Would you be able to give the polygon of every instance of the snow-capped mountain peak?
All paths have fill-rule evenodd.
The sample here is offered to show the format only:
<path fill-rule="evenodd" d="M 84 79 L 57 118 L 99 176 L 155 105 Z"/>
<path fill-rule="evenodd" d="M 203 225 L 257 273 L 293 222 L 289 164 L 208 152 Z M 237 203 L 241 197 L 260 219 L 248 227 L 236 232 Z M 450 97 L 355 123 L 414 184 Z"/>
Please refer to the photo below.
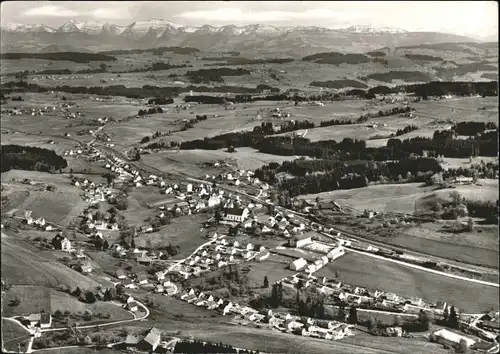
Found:
<path fill-rule="evenodd" d="M 16 32 L 30 33 L 31 32 L 45 32 L 52 33 L 56 31 L 55 29 L 41 24 L 30 25 L 18 24 L 10 23 L 12 24 L 2 24 L 0 28 L 5 31 Z"/>
<path fill-rule="evenodd" d="M 73 20 L 68 20 L 64 23 L 57 29 L 59 30 L 57 31 L 66 33 L 71 32 L 79 32 L 80 30 L 78 26 L 80 25 L 81 27 L 81 23 L 79 21 Z"/>
<path fill-rule="evenodd" d="M 341 29 L 339 30 L 343 32 L 356 33 L 363 33 L 367 34 L 372 33 L 374 34 L 379 33 L 406 33 L 407 31 L 401 29 L 385 27 L 377 27 L 367 26 L 358 25 L 354 26 L 351 26 L 347 28 Z"/>

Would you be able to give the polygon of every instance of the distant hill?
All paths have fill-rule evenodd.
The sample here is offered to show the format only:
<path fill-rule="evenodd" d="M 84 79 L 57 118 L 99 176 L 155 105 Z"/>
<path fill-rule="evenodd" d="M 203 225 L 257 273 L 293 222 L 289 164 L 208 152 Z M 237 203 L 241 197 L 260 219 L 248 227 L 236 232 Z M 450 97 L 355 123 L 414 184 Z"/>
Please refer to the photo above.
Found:
<path fill-rule="evenodd" d="M 64 48 L 69 46 L 74 49 L 65 51 L 80 51 L 83 47 L 95 51 L 122 49 L 140 49 L 167 46 L 193 47 L 203 50 L 228 51 L 252 50 L 254 52 L 293 52 L 302 56 L 314 53 L 338 50 L 356 53 L 372 51 L 384 47 L 413 46 L 423 44 L 466 42 L 478 42 L 471 38 L 452 34 L 432 32 L 409 32 L 396 29 L 353 26 L 343 29 L 330 29 L 312 26 L 306 27 L 279 27 L 259 24 L 243 26 L 232 25 L 217 27 L 206 25 L 199 27 L 188 27 L 161 20 L 135 22 L 127 26 L 89 22 L 68 21 L 57 29 L 42 25 L 20 25 L 4 24 L 0 27 L 2 39 L 2 52 L 51 51 L 64 51 L 56 48 Z"/>

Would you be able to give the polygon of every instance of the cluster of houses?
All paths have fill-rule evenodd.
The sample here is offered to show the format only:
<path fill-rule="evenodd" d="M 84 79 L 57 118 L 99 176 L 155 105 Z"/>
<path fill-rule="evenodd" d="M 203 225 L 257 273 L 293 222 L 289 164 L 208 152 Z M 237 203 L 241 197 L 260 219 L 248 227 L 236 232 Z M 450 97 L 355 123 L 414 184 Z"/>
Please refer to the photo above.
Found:
<path fill-rule="evenodd" d="M 162 293 L 166 296 L 174 296 L 178 291 L 178 286 L 165 277 L 165 272 L 159 271 L 154 274 L 155 279 L 151 280 L 146 272 L 128 273 L 123 269 L 119 268 L 114 274 L 124 288 L 129 289 L 135 289 L 140 288 L 158 293 Z M 133 306 L 127 309 L 133 312 L 138 311 Z"/>
<path fill-rule="evenodd" d="M 320 257 L 316 259 L 311 263 L 308 263 L 304 258 L 300 258 L 293 261 L 289 266 L 290 269 L 296 271 L 304 271 L 309 274 L 316 272 L 322 268 L 329 263 L 345 254 L 344 248 L 340 245 L 336 246 L 328 246 L 319 242 L 312 242 L 310 237 L 305 239 L 311 241 L 301 248 L 310 250 L 315 252 L 325 254 Z"/>
<path fill-rule="evenodd" d="M 46 221 L 44 217 L 35 218 L 31 217 L 32 211 L 25 211 L 25 216 L 24 220 L 27 225 L 30 225 L 42 231 L 54 231 L 58 229 L 58 227 L 54 225 L 47 222 Z"/>
<path fill-rule="evenodd" d="M 240 321 L 244 320 L 258 324 L 267 326 L 286 333 L 293 333 L 299 335 L 332 340 L 337 340 L 345 337 L 354 335 L 354 326 L 336 321 L 327 321 L 310 318 L 295 316 L 288 313 L 276 313 L 271 310 L 257 310 L 247 306 L 243 306 L 233 302 L 215 297 L 213 295 L 193 289 L 178 293 L 180 299 L 196 306 L 204 307 L 210 310 L 219 312 L 224 316 L 236 316 L 235 319 Z"/>
<path fill-rule="evenodd" d="M 258 177 L 254 177 L 254 172 L 250 170 L 245 170 L 241 169 L 230 172 L 224 172 L 217 175 L 205 175 L 205 180 L 219 181 L 223 181 L 228 182 L 233 185 L 238 186 L 243 182 L 252 185 L 260 187 L 263 192 L 269 190 L 269 185 L 265 182 L 261 182 Z M 221 162 L 216 162 L 212 165 L 215 167 L 221 166 Z"/>
<path fill-rule="evenodd" d="M 211 242 L 199 249 L 183 262 L 173 267 L 172 271 L 175 271 L 185 279 L 187 279 L 192 276 L 198 276 L 203 273 L 222 268 L 230 265 L 253 260 L 258 261 L 262 261 L 270 256 L 270 252 L 262 245 L 256 245 L 249 243 L 245 245 L 241 244 L 237 241 L 230 242 L 224 237 L 220 237 Z"/>
<path fill-rule="evenodd" d="M 331 279 L 324 277 L 319 278 L 315 276 L 302 273 L 298 273 L 292 276 L 288 276 L 280 280 L 281 285 L 296 289 L 297 283 L 302 282 L 302 288 L 313 287 L 319 292 L 325 295 L 326 301 L 336 304 L 341 302 L 358 307 L 373 308 L 380 310 L 394 311 L 402 313 L 417 314 L 422 310 L 427 313 L 432 313 L 442 315 L 446 309 L 450 310 L 451 306 L 444 302 L 438 302 L 434 304 L 427 302 L 420 298 L 406 298 L 393 293 L 389 293 L 379 290 L 370 290 L 365 288 L 343 283 L 337 280 Z M 459 309 L 455 307 L 458 314 Z"/>

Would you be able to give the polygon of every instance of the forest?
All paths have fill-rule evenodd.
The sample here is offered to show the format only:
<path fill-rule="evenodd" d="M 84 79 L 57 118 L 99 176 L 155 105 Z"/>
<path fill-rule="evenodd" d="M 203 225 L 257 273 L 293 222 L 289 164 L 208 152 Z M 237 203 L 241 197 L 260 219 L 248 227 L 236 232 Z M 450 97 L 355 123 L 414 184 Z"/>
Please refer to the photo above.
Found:
<path fill-rule="evenodd" d="M 187 71 L 186 76 L 190 82 L 195 84 L 217 82 L 224 82 L 223 76 L 236 76 L 249 75 L 250 71 L 246 69 L 240 68 L 235 69 L 222 67 L 224 68 L 208 69 L 203 69 L 192 71 Z"/>
<path fill-rule="evenodd" d="M 371 61 L 371 59 L 365 55 L 361 54 L 346 54 L 335 52 L 326 52 L 324 53 L 317 53 L 312 55 L 306 56 L 301 59 L 304 61 L 311 61 L 316 63 L 325 64 L 332 64 L 337 65 L 345 63 L 350 64 L 357 64 L 366 63 Z"/>
<path fill-rule="evenodd" d="M 378 162 L 363 160 L 345 161 L 320 159 L 316 160 L 309 160 L 301 159 L 283 162 L 283 164 L 273 163 L 256 170 L 254 175 L 261 180 L 273 184 L 278 182 L 281 190 L 286 191 L 291 198 L 303 194 L 311 194 L 342 189 L 348 189 L 365 187 L 371 182 L 400 182 L 404 180 L 414 182 L 424 182 L 430 175 L 443 171 L 436 159 L 419 157 L 420 158 L 408 158 L 397 161 L 387 162 Z M 276 176 L 285 172 L 289 177 L 281 180 Z"/>
<path fill-rule="evenodd" d="M 5 172 L 13 169 L 48 172 L 59 170 L 60 171 L 68 166 L 67 161 L 62 157 L 56 154 L 54 151 L 36 147 L 13 145 L 3 145 L 0 147 L 1 161 L 1 172 Z"/>

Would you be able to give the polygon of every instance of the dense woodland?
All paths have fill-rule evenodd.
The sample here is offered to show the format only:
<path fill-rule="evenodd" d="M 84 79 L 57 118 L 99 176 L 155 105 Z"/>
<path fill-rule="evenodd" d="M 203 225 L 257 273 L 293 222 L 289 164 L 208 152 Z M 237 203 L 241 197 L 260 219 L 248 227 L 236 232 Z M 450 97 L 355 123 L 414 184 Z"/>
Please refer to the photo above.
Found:
<path fill-rule="evenodd" d="M 323 53 L 317 53 L 312 55 L 306 56 L 301 59 L 304 61 L 309 61 L 322 64 L 333 64 L 338 65 L 346 63 L 347 64 L 360 64 L 370 62 L 371 58 L 363 54 L 345 54 L 337 52 L 327 52 Z"/>
<path fill-rule="evenodd" d="M 92 53 L 70 52 L 59 52 L 57 53 L 8 53 L 0 54 L 0 59 L 41 59 L 55 61 L 70 61 L 78 63 L 88 63 L 92 61 L 116 61 L 117 59 L 111 55 L 107 55 L 100 53 Z"/>
<path fill-rule="evenodd" d="M 58 155 L 52 150 L 35 147 L 12 145 L 3 145 L 0 147 L 1 161 L 1 172 L 5 172 L 12 169 L 27 170 L 32 170 L 46 172 L 57 171 L 67 167 L 67 161 L 62 157 Z"/>
<path fill-rule="evenodd" d="M 458 135 L 463 136 L 474 136 L 482 133 L 488 130 L 493 130 L 497 129 L 496 123 L 490 122 L 485 122 L 468 121 L 464 122 L 459 122 L 453 127 L 453 131 Z"/>
<path fill-rule="evenodd" d="M 217 82 L 224 82 L 223 76 L 236 76 L 249 75 L 250 71 L 246 69 L 240 68 L 235 69 L 222 67 L 224 68 L 208 69 L 203 69 L 192 71 L 187 71 L 186 76 L 190 82 L 195 84 Z"/>
<path fill-rule="evenodd" d="M 362 160 L 344 161 L 327 159 L 309 160 L 300 159 L 289 162 L 287 161 L 282 164 L 273 163 L 265 166 L 255 171 L 256 177 L 272 184 L 279 182 L 280 189 L 287 191 L 289 196 L 293 197 L 303 194 L 311 194 L 340 189 L 348 189 L 365 187 L 371 182 L 402 182 L 403 180 L 413 182 L 418 181 L 423 182 L 433 174 L 443 171 L 436 159 L 419 157 L 420 158 L 407 158 L 390 162 L 378 162 Z M 276 175 L 285 173 L 289 177 L 281 180 Z"/>

